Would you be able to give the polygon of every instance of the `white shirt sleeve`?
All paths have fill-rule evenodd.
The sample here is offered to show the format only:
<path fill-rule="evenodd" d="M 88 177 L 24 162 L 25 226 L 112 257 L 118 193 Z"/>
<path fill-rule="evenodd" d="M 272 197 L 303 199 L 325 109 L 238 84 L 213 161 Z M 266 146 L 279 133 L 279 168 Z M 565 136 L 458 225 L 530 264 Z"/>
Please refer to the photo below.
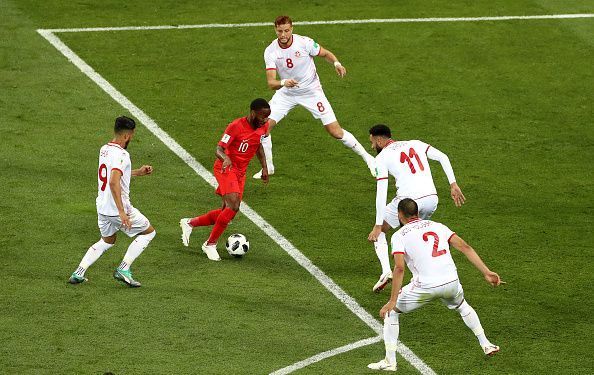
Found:
<path fill-rule="evenodd" d="M 118 170 L 123 174 L 127 166 L 127 165 L 131 164 L 129 156 L 126 155 L 126 152 L 120 151 L 122 152 L 113 153 L 114 156 L 112 158 L 111 169 L 113 170 L 114 169 Z"/>
<path fill-rule="evenodd" d="M 428 146 L 426 154 L 429 159 L 439 161 L 448 179 L 449 184 L 456 182 L 456 180 L 453 169 L 449 160 L 448 156 L 444 153 L 431 146 Z"/>
<path fill-rule="evenodd" d="M 265 68 L 268 70 L 269 69 L 277 69 L 274 55 L 270 52 L 268 48 L 267 48 L 264 53 Z"/>
<path fill-rule="evenodd" d="M 445 225 L 441 224 L 442 230 L 444 234 L 443 239 L 444 242 L 443 246 L 448 245 L 451 238 L 455 233 L 455 232 Z M 442 239 L 443 238 L 440 238 L 440 242 Z M 441 243 L 440 246 L 442 246 Z"/>
<path fill-rule="evenodd" d="M 384 215 L 387 197 L 389 181 L 388 177 L 389 177 L 388 171 L 381 158 L 376 158 L 376 179 L 377 183 L 376 194 L 376 216 L 375 225 L 382 225 L 384 220 Z"/>
<path fill-rule="evenodd" d="M 392 235 L 391 241 L 391 245 L 390 254 L 401 253 L 401 254 L 405 254 L 405 249 L 402 237 L 399 233 L 400 232 L 397 232 Z"/>
<path fill-rule="evenodd" d="M 305 47 L 306 51 L 308 52 L 310 56 L 316 56 L 319 54 L 321 47 L 319 44 L 312 39 L 308 38 L 306 38 Z"/>

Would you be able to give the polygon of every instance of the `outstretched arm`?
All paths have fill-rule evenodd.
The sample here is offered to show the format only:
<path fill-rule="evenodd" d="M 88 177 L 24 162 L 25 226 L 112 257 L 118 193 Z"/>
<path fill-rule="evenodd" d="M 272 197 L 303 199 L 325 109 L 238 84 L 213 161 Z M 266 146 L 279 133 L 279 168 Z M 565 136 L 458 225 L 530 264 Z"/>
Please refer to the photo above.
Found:
<path fill-rule="evenodd" d="M 382 226 L 384 219 L 384 213 L 385 209 L 388 190 L 388 186 L 389 182 L 387 177 L 378 177 L 377 181 L 376 198 L 376 217 L 375 224 L 372 230 L 368 236 L 368 240 L 371 242 L 377 241 L 379 235 L 381 234 Z"/>
<path fill-rule="evenodd" d="M 117 169 L 112 169 L 110 177 L 109 187 L 115 204 L 117 208 L 120 219 L 123 227 L 129 230 L 131 227 L 131 223 L 129 217 L 125 211 L 121 195 L 121 182 L 122 172 Z"/>
<path fill-rule="evenodd" d="M 149 165 L 143 165 L 143 166 L 137 169 L 131 171 L 131 175 L 134 176 L 142 176 L 152 174 L 153 170 L 153 167 Z"/>
<path fill-rule="evenodd" d="M 277 73 L 276 69 L 268 69 L 266 71 L 267 83 L 269 88 L 273 90 L 277 90 L 283 87 L 293 87 L 298 86 L 298 81 L 291 78 L 287 79 L 277 80 Z"/>
<path fill-rule="evenodd" d="M 318 55 L 319 56 L 324 58 L 325 60 L 334 65 L 336 72 L 341 78 L 345 76 L 346 74 L 346 69 L 338 60 L 334 54 L 330 51 L 322 47 L 320 47 L 320 51 Z"/>
<path fill-rule="evenodd" d="M 456 179 L 448 156 L 444 153 L 431 146 L 427 149 L 427 156 L 429 159 L 439 161 L 447 177 L 450 184 L 451 190 L 451 196 L 454 202 L 457 207 L 463 206 L 461 205 L 465 203 L 465 197 L 462 192 L 460 188 L 456 182 Z"/>
<path fill-rule="evenodd" d="M 483 275 L 486 281 L 493 286 L 497 286 L 501 284 L 505 284 L 497 273 L 491 271 L 485 264 L 480 257 L 473 248 L 469 245 L 460 237 L 455 233 L 449 240 L 450 245 L 451 245 L 463 253 L 467 258 Z"/>
<path fill-rule="evenodd" d="M 262 169 L 262 173 L 261 178 L 264 183 L 268 183 L 269 178 L 267 164 L 263 146 L 260 144 L 258 149 L 257 152 L 257 156 L 260 162 Z"/>
<path fill-rule="evenodd" d="M 391 295 L 389 301 L 384 305 L 380 311 L 381 318 L 383 318 L 387 313 L 395 308 L 397 300 L 398 295 L 402 285 L 405 268 L 404 254 L 400 253 L 394 253 L 394 265 L 393 274 Z"/>
<path fill-rule="evenodd" d="M 215 155 L 216 153 L 217 158 L 223 161 L 222 166 L 223 173 L 227 168 L 230 168 L 232 164 L 231 160 L 225 152 L 225 149 L 219 145 L 217 145 Z"/>

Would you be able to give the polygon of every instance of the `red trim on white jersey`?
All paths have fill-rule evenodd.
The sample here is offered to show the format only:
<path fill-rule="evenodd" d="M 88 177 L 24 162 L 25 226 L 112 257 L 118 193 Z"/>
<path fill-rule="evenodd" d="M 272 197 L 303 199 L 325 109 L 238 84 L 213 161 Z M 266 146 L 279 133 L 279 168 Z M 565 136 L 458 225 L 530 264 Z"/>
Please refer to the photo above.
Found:
<path fill-rule="evenodd" d="M 449 243 L 451 239 L 455 234 L 456 236 L 456 232 L 451 233 L 453 234 L 448 238 L 448 243 Z"/>
<path fill-rule="evenodd" d="M 390 139 L 389 139 L 384 147 L 384 148 L 395 142 L 394 140 Z"/>
<path fill-rule="evenodd" d="M 280 43 L 281 42 L 277 39 L 278 44 L 281 49 L 287 49 L 291 47 L 293 43 L 294 39 L 292 34 L 291 36 L 290 43 L 288 43 L 287 47 L 283 47 Z"/>
<path fill-rule="evenodd" d="M 267 72 L 269 70 L 278 70 L 275 68 L 266 68 Z"/>
<path fill-rule="evenodd" d="M 391 254 L 406 254 L 402 251 L 395 251 Z"/>
<path fill-rule="evenodd" d="M 408 226 L 408 224 L 420 221 L 421 220 L 417 217 L 415 217 L 410 220 L 409 221 L 407 224 Z"/>
<path fill-rule="evenodd" d="M 428 145 L 428 146 L 425 152 L 427 154 L 428 151 L 431 146 L 432 145 Z"/>
<path fill-rule="evenodd" d="M 377 178 L 376 181 L 384 180 L 390 178 L 388 177 L 385 177 L 381 178 Z"/>
<path fill-rule="evenodd" d="M 123 150 L 123 146 L 122 148 L 119 144 L 112 142 L 108 142 L 107 144 L 108 146 L 112 146 L 117 147 Z"/>
<path fill-rule="evenodd" d="M 117 168 L 112 168 L 111 171 L 117 170 L 118 171 L 123 175 L 123 173 L 121 169 Z"/>

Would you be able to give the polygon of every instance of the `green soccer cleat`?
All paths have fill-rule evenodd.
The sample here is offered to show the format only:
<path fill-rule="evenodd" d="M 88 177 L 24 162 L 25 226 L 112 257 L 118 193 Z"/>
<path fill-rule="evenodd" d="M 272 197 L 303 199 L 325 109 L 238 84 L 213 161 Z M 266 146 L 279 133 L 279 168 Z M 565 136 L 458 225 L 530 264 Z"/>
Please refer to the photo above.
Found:
<path fill-rule="evenodd" d="M 88 281 L 88 279 L 84 277 L 80 276 L 75 273 L 72 273 L 71 277 L 69 278 L 68 283 L 73 284 L 80 284 L 84 282 Z"/>
<path fill-rule="evenodd" d="M 141 283 L 133 279 L 132 274 L 130 270 L 126 271 L 118 268 L 114 271 L 113 278 L 120 281 L 132 288 L 136 288 L 141 286 Z"/>

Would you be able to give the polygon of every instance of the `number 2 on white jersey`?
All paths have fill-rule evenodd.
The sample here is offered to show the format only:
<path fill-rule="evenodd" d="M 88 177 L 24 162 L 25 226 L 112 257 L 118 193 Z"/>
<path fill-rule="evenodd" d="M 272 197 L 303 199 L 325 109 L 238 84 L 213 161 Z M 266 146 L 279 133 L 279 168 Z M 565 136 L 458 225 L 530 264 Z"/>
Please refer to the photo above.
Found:
<path fill-rule="evenodd" d="M 429 242 L 429 238 L 430 236 L 434 238 L 432 257 L 437 257 L 443 255 L 448 251 L 444 249 L 440 250 L 436 250 L 438 249 L 439 242 L 439 238 L 438 235 L 434 232 L 430 231 L 423 234 L 423 239 L 425 242 Z"/>
<path fill-rule="evenodd" d="M 411 159 L 414 158 L 416 159 L 418 165 L 420 170 L 423 171 L 424 167 L 418 155 L 414 149 L 415 148 L 410 148 L 409 151 L 408 156 L 405 152 L 401 152 L 400 158 L 400 162 L 403 163 L 407 162 L 409 167 L 411 171 L 411 173 L 415 174 L 416 173 L 416 169 Z"/>

